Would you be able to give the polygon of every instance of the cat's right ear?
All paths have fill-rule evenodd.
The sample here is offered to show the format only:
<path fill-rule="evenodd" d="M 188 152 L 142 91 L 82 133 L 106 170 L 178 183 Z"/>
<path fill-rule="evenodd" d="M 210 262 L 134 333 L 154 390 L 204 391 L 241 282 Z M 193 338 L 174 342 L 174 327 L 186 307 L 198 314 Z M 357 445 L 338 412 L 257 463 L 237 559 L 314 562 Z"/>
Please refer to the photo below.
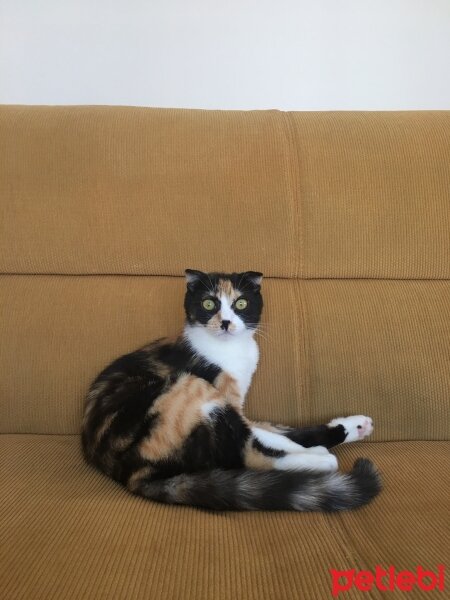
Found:
<path fill-rule="evenodd" d="M 197 270 L 187 269 L 185 270 L 185 274 L 187 285 L 187 287 L 189 291 L 193 291 L 199 281 L 201 281 L 202 277 L 206 277 L 206 274 Z"/>

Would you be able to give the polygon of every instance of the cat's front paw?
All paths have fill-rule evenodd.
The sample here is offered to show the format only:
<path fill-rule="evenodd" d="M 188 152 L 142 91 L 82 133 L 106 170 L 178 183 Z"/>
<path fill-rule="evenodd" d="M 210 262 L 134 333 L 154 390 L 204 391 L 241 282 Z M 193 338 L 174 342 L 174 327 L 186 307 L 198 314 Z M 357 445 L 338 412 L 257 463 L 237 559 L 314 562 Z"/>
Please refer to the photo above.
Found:
<path fill-rule="evenodd" d="M 356 416 L 343 417 L 334 419 L 328 423 L 327 427 L 336 427 L 340 425 L 343 426 L 346 434 L 345 440 L 342 442 L 345 443 L 352 442 L 361 440 L 370 435 L 373 431 L 373 420 L 369 417 L 362 415 L 354 415 Z"/>

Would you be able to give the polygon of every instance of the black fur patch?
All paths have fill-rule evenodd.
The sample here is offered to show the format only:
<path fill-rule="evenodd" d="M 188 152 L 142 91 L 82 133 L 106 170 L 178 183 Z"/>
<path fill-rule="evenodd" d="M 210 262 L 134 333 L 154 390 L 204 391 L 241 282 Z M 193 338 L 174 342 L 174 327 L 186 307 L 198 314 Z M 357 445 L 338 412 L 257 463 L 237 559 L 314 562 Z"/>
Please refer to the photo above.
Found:
<path fill-rule="evenodd" d="M 209 424 L 198 425 L 187 438 L 179 452 L 165 460 L 152 464 L 157 471 L 153 477 L 158 479 L 171 477 L 184 473 L 192 473 L 202 471 L 208 471 L 216 468 L 227 469 L 233 469 L 244 468 L 244 448 L 247 440 L 250 435 L 250 430 L 234 408 L 229 407 L 224 410 L 218 410 Z"/>
<path fill-rule="evenodd" d="M 278 450 L 270 448 L 265 447 L 259 440 L 255 438 L 252 442 L 252 446 L 258 451 L 262 453 L 263 455 L 275 458 L 281 458 L 286 456 L 286 452 L 282 450 Z"/>
<path fill-rule="evenodd" d="M 304 427 L 296 429 L 289 429 L 285 432 L 285 436 L 297 443 L 305 447 L 324 446 L 330 448 L 344 442 L 346 438 L 346 434 L 343 425 L 339 425 L 331 428 L 326 425 L 320 425 L 318 426 Z"/>
<path fill-rule="evenodd" d="M 221 371 L 220 367 L 199 359 L 186 341 L 182 340 L 178 340 L 176 344 L 163 344 L 157 350 L 156 355 L 159 360 L 171 367 L 173 371 L 172 380 L 176 379 L 181 373 L 189 373 L 205 380 L 212 384 Z"/>
<path fill-rule="evenodd" d="M 222 410 L 218 411 L 212 422 L 214 430 L 214 458 L 215 466 L 227 469 L 234 469 L 244 467 L 244 448 L 250 435 L 250 429 L 234 408 L 229 406 Z"/>
<path fill-rule="evenodd" d="M 101 372 L 93 382 L 93 386 L 99 382 L 110 379 L 110 377 L 116 373 L 121 373 L 128 377 L 132 377 L 141 376 L 148 371 L 148 352 L 140 349 L 122 356 L 116 359 L 104 369 Z"/>

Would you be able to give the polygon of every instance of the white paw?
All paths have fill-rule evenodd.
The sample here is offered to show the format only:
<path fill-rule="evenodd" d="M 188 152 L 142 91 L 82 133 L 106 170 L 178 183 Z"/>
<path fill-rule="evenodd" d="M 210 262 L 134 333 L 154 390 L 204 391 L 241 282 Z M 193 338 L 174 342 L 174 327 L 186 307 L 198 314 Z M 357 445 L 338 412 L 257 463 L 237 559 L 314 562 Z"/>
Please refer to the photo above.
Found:
<path fill-rule="evenodd" d="M 316 457 L 319 459 L 318 463 L 313 468 L 318 471 L 325 472 L 334 472 L 338 470 L 338 461 L 335 455 L 329 453 L 326 455 Z"/>
<path fill-rule="evenodd" d="M 320 455 L 326 455 L 330 454 L 329 450 L 324 446 L 311 446 L 313 447 L 305 448 L 305 451 L 311 454 Z"/>
<path fill-rule="evenodd" d="M 328 427 L 334 427 L 341 424 L 344 428 L 347 434 L 346 438 L 344 442 L 345 443 L 361 440 L 370 435 L 373 431 L 373 422 L 371 418 L 363 415 L 354 415 L 356 416 L 343 417 L 334 419 L 328 423 Z"/>
<path fill-rule="evenodd" d="M 306 453 L 298 453 L 296 454 L 290 454 L 281 458 L 275 459 L 274 466 L 276 469 L 283 470 L 291 470 L 302 471 L 304 470 L 320 472 L 335 472 L 338 468 L 337 458 L 333 454 L 322 455 Z"/>

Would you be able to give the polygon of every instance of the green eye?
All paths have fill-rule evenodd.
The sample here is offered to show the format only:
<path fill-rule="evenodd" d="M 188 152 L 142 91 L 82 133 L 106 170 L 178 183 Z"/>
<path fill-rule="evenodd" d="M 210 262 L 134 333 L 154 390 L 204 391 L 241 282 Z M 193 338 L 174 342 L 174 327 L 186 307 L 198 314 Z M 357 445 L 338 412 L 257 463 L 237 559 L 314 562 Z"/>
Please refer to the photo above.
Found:
<path fill-rule="evenodd" d="M 242 310 L 246 309 L 248 305 L 248 301 L 242 297 L 235 302 L 235 308 L 238 310 Z"/>
<path fill-rule="evenodd" d="M 205 310 L 209 311 L 214 310 L 215 306 L 215 302 L 211 299 L 206 299 L 202 301 L 202 305 Z"/>

